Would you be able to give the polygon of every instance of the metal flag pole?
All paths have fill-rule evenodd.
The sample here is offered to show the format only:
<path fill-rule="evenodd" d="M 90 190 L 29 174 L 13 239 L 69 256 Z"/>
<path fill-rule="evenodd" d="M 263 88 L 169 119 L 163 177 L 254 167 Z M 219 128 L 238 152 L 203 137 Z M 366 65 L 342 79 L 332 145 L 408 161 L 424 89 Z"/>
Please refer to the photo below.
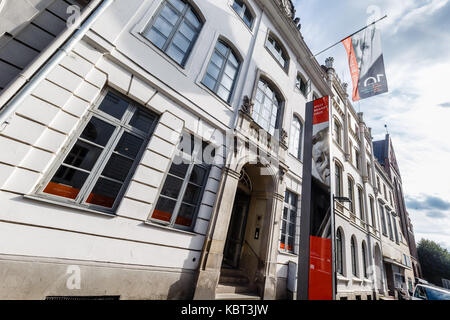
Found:
<path fill-rule="evenodd" d="M 373 25 L 386 18 L 387 18 L 387 15 L 386 15 L 381 18 L 362 28 L 348 36 L 345 37 L 341 40 L 332 45 L 316 54 L 311 56 L 311 58 L 313 58 L 317 56 L 339 44 L 346 39 L 364 30 Z"/>

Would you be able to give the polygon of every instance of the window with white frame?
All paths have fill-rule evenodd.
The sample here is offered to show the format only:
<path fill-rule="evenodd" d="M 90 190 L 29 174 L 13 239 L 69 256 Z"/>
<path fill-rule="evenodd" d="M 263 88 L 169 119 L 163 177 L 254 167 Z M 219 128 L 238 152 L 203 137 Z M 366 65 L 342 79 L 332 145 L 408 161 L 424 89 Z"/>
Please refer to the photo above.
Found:
<path fill-rule="evenodd" d="M 340 123 L 335 118 L 334 123 L 334 136 L 336 143 L 340 146 L 342 146 L 342 127 Z"/>
<path fill-rule="evenodd" d="M 297 220 L 298 204 L 298 195 L 287 190 L 286 189 L 285 196 L 283 212 L 280 239 L 280 249 L 287 252 L 294 253 L 295 251 L 296 224 Z"/>
<path fill-rule="evenodd" d="M 338 229 L 336 233 L 336 267 L 338 274 L 344 276 L 344 258 L 345 260 L 344 253 L 344 244 L 343 237 L 341 231 L 341 229 Z"/>
<path fill-rule="evenodd" d="M 335 195 L 339 197 L 342 196 L 342 168 L 336 161 L 335 163 Z"/>
<path fill-rule="evenodd" d="M 230 102 L 233 90 L 235 86 L 236 79 L 239 71 L 240 63 L 238 58 L 231 48 L 222 40 L 218 40 L 217 44 L 211 57 L 211 59 L 202 82 L 212 91 L 218 95 L 222 99 L 227 102 Z"/>
<path fill-rule="evenodd" d="M 359 205 L 360 219 L 364 221 L 365 221 L 364 201 L 364 196 L 363 191 L 361 187 L 358 187 L 358 201 Z"/>
<path fill-rule="evenodd" d="M 179 229 L 189 230 L 193 228 L 197 213 L 198 212 L 209 173 L 211 162 L 206 159 L 213 159 L 215 151 L 210 145 L 189 134 L 183 134 L 183 137 L 179 144 L 179 151 L 175 156 L 166 177 L 156 205 L 151 217 L 151 221 Z"/>
<path fill-rule="evenodd" d="M 382 227 L 382 232 L 386 237 L 387 235 L 387 230 L 385 216 L 384 207 L 380 202 L 379 204 L 380 212 Z"/>
<path fill-rule="evenodd" d="M 374 198 L 370 196 L 369 198 L 370 208 L 371 215 L 372 225 L 374 229 L 377 229 L 377 225 L 376 221 L 375 212 L 374 202 Z"/>
<path fill-rule="evenodd" d="M 86 123 L 81 131 L 67 148 L 67 152 L 54 169 L 49 180 L 45 182 L 44 186 L 38 193 L 72 204 L 88 208 L 112 213 L 117 207 L 136 166 L 139 161 L 157 122 L 157 116 L 149 111 L 124 97 L 111 91 L 106 91 L 102 96 L 100 104 L 89 112 Z"/>
<path fill-rule="evenodd" d="M 393 219 L 392 223 L 393 221 L 393 227 L 394 231 L 395 241 L 398 245 L 399 243 L 399 238 L 397 224 L 397 220 L 394 215 L 392 218 Z"/>
<path fill-rule="evenodd" d="M 300 74 L 298 74 L 296 80 L 296 86 L 305 97 L 308 95 L 309 91 L 310 83 Z"/>
<path fill-rule="evenodd" d="M 290 140 L 290 144 L 289 149 L 291 154 L 295 156 L 297 159 L 301 160 L 302 152 L 302 145 L 303 129 L 303 125 L 301 121 L 298 117 L 294 115 L 292 120 L 291 127 Z"/>
<path fill-rule="evenodd" d="M 349 205 L 349 209 L 352 214 L 354 214 L 354 182 L 352 178 L 350 177 L 348 177 L 348 197 L 350 200 Z"/>
<path fill-rule="evenodd" d="M 283 48 L 280 44 L 271 33 L 269 35 L 266 42 L 266 47 L 272 54 L 277 61 L 282 67 L 283 69 L 287 70 L 289 63 L 289 58 L 287 54 Z"/>
<path fill-rule="evenodd" d="M 254 103 L 253 114 L 253 119 L 265 130 L 270 134 L 274 135 L 276 129 L 278 129 L 280 125 L 280 121 L 282 105 L 283 101 L 275 88 L 263 79 L 258 79 L 258 85 L 256 91 Z"/>
<path fill-rule="evenodd" d="M 363 240 L 362 247 L 362 252 L 363 270 L 364 278 L 368 278 L 368 271 L 367 248 L 365 243 Z"/>
<path fill-rule="evenodd" d="M 184 66 L 199 34 L 202 27 L 203 23 L 189 2 L 184 0 L 165 0 L 154 17 L 151 22 L 143 32 L 143 35 L 162 51 L 179 64 Z"/>
<path fill-rule="evenodd" d="M 243 21 L 248 27 L 248 28 L 252 29 L 254 19 L 253 15 L 248 6 L 244 1 L 240 0 L 234 0 L 233 3 L 232 7 L 234 10 Z"/>
<path fill-rule="evenodd" d="M 356 277 L 358 277 L 357 262 L 357 252 L 356 241 L 354 237 L 352 237 L 351 240 L 351 253 L 352 271 L 352 275 Z"/>
<path fill-rule="evenodd" d="M 394 241 L 393 230 L 392 225 L 391 214 L 390 212 L 386 211 L 388 226 L 389 236 L 390 240 Z"/>

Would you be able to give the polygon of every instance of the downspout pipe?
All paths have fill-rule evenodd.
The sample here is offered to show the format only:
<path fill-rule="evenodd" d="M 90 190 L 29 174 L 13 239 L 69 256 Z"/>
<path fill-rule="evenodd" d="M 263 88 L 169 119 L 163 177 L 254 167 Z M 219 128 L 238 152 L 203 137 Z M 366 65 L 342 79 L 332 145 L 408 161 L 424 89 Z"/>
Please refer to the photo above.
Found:
<path fill-rule="evenodd" d="M 75 27 L 78 29 L 72 37 L 61 47 L 58 50 L 34 77 L 21 89 L 19 93 L 10 100 L 0 111 L 0 133 L 6 128 L 17 109 L 21 104 L 31 93 L 47 76 L 72 50 L 75 46 L 85 35 L 97 19 L 115 0 L 104 0 L 82 25 L 81 19 L 77 22 L 78 26 Z"/>

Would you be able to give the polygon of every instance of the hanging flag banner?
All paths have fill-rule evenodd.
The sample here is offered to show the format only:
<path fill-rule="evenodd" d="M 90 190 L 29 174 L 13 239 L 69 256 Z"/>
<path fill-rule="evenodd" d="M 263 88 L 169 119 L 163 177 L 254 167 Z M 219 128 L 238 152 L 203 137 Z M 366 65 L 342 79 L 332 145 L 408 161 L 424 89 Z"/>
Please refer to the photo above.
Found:
<path fill-rule="evenodd" d="M 342 42 L 347 52 L 353 85 L 353 92 L 352 97 L 353 101 L 357 101 L 371 97 L 380 94 L 388 92 L 388 86 L 385 69 L 381 43 L 381 35 L 374 25 L 343 40 Z"/>
<path fill-rule="evenodd" d="M 330 139 L 330 100 L 327 96 L 308 103 L 306 107 L 304 156 L 301 218 L 299 266 L 298 296 L 298 300 L 331 300 L 333 296 L 332 244 L 331 224 L 330 167 Z"/>

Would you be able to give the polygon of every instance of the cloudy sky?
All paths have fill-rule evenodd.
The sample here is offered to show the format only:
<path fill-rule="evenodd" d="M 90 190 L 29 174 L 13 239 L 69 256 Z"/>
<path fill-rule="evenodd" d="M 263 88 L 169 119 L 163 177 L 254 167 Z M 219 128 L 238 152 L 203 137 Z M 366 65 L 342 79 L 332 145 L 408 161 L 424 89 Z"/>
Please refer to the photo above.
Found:
<path fill-rule="evenodd" d="M 384 127 L 386 123 L 392 137 L 397 158 L 402 176 L 407 205 L 414 227 L 417 243 L 422 237 L 433 240 L 450 250 L 450 40 L 450 0 L 341 0 L 337 1 L 323 0 L 294 0 L 297 11 L 297 16 L 301 18 L 303 36 L 313 52 L 317 53 L 367 24 L 369 18 L 374 15 L 381 17 L 387 14 L 388 18 L 379 23 L 379 27 L 382 32 L 382 41 L 388 82 L 390 92 L 354 104 L 355 109 L 364 113 L 366 122 L 372 128 L 375 141 L 383 139 L 386 132 Z M 328 56 L 335 57 L 335 68 L 340 78 L 349 84 L 349 93 L 351 89 L 351 80 L 345 50 L 342 44 L 316 57 L 322 65 Z"/>

